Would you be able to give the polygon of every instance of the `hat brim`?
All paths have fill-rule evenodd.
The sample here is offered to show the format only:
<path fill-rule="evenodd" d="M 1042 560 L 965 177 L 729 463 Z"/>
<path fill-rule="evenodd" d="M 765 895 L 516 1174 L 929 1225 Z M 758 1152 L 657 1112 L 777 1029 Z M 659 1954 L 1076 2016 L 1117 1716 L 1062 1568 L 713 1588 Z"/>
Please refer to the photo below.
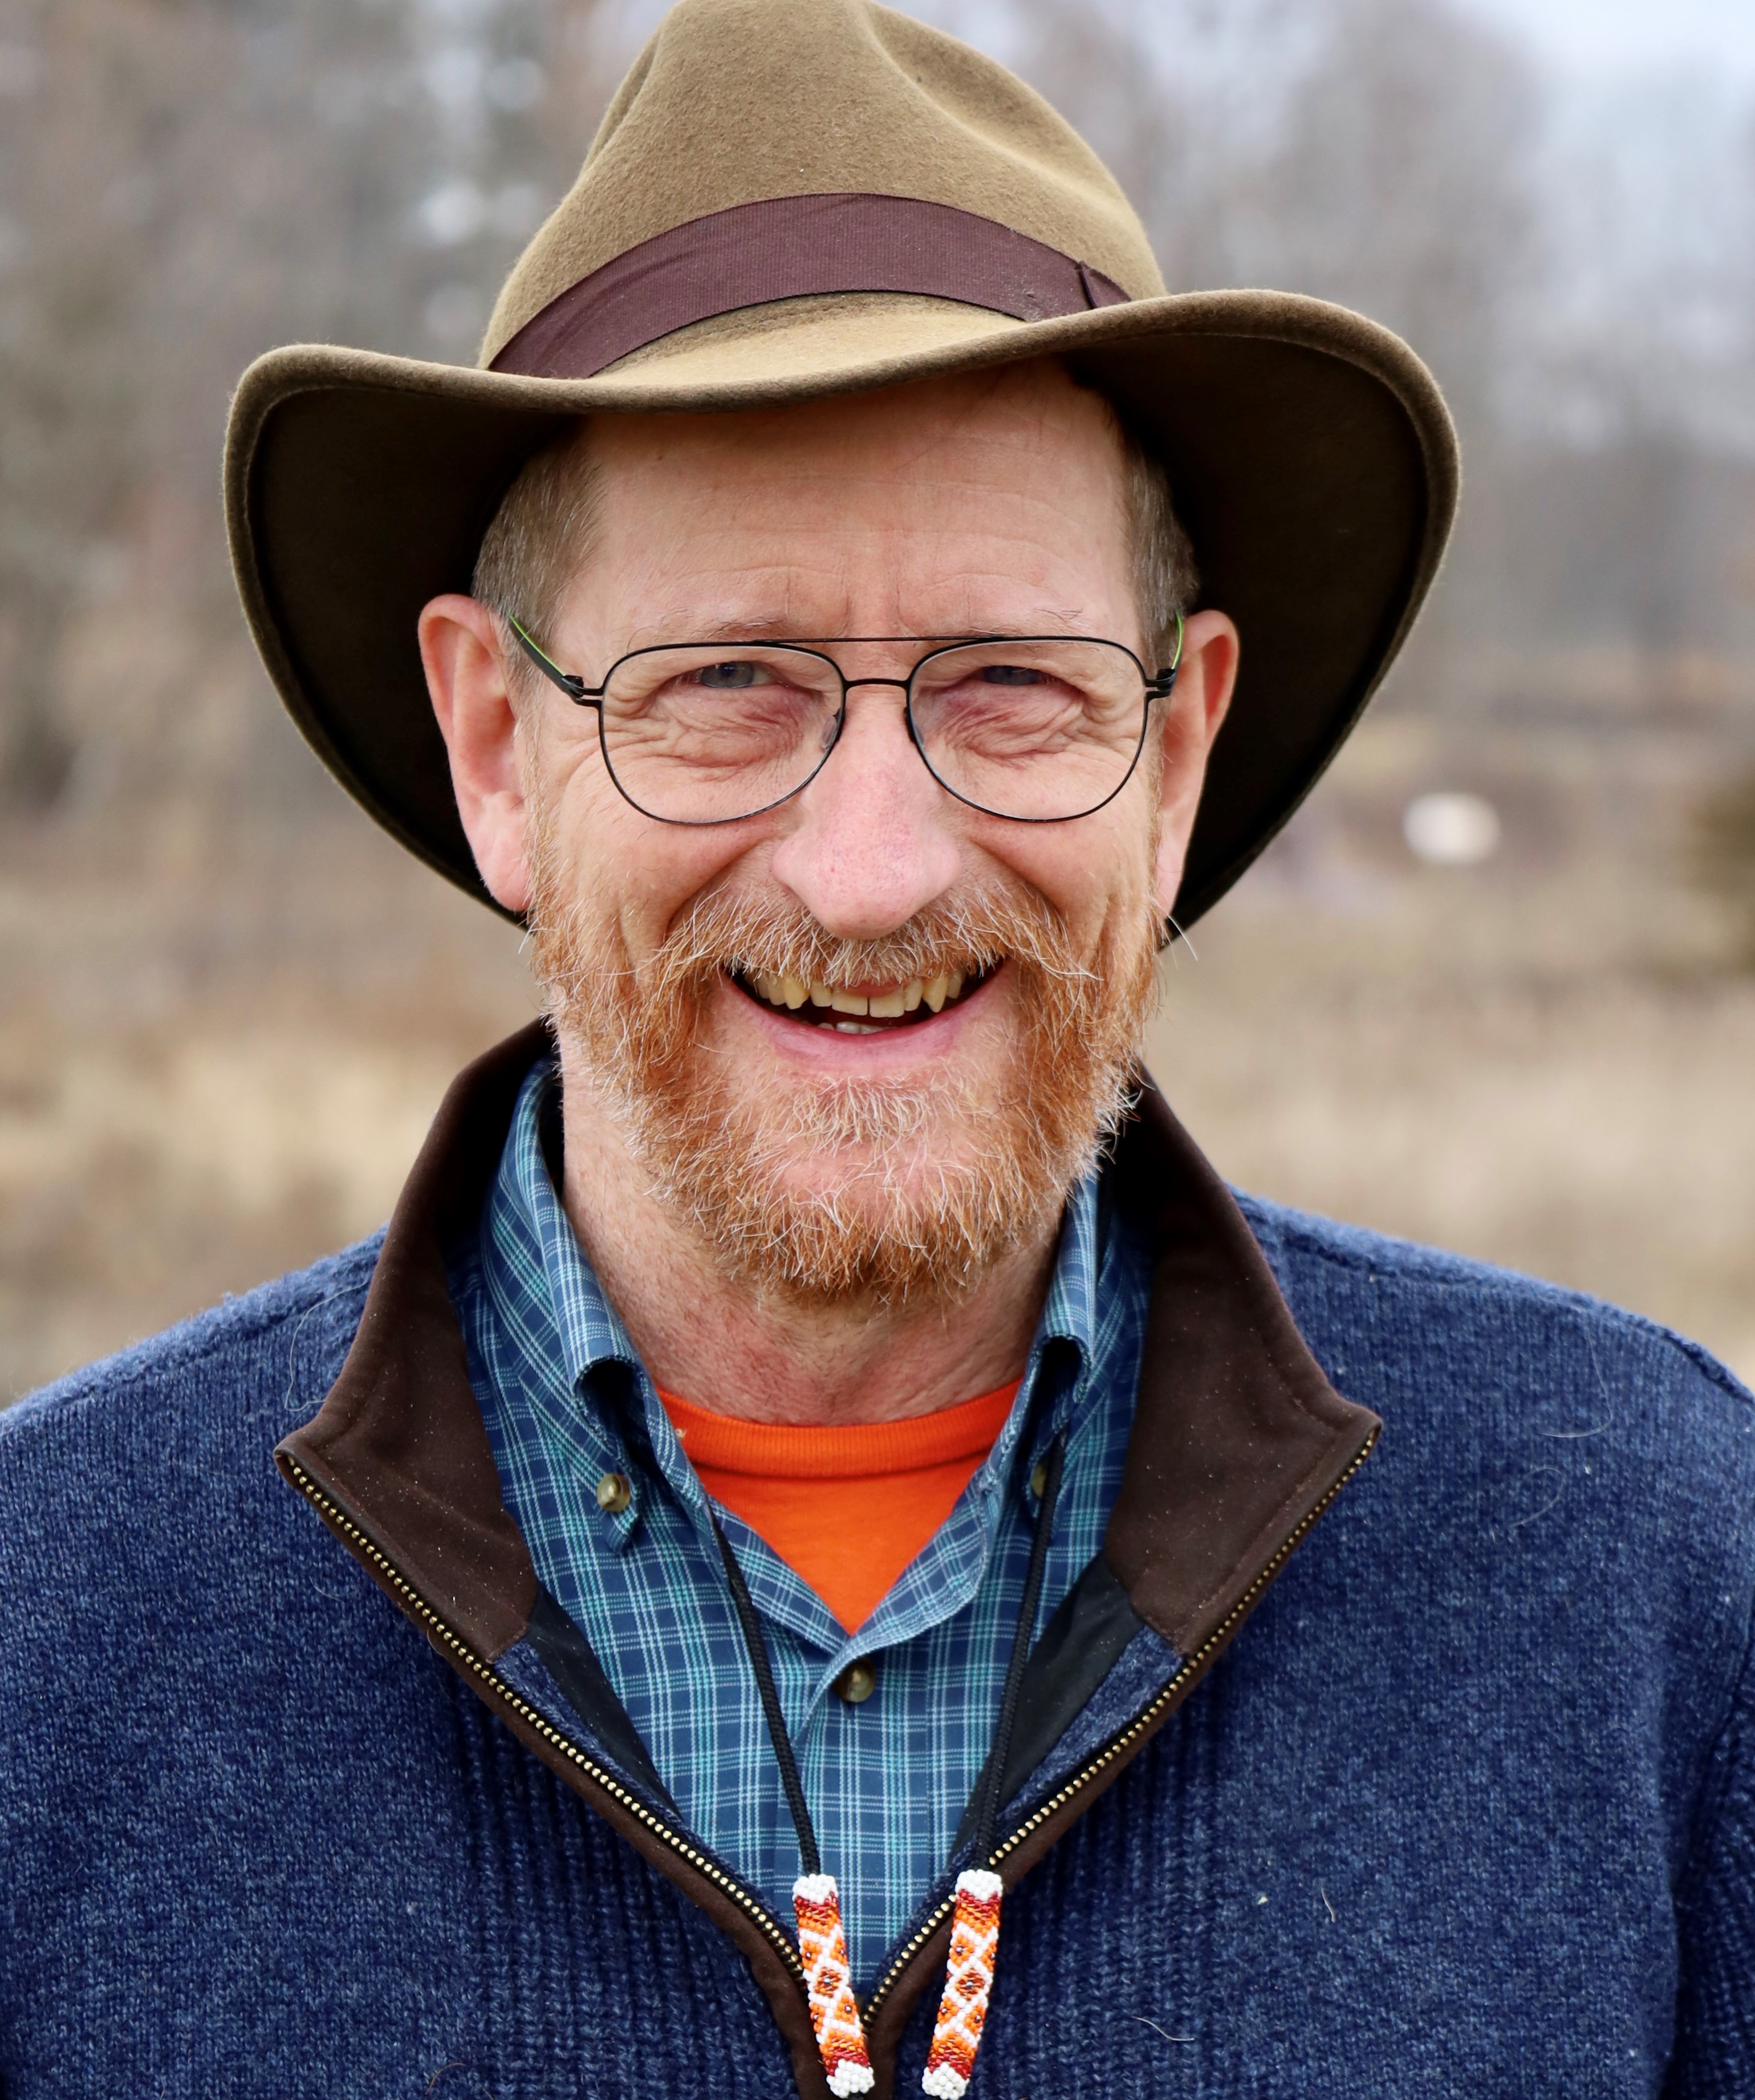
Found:
<path fill-rule="evenodd" d="M 913 334 L 919 347 L 849 356 L 810 353 L 809 328 L 789 342 L 783 324 L 745 342 L 739 353 L 640 359 L 588 381 L 519 377 L 324 346 L 292 346 L 258 360 L 240 383 L 228 433 L 225 495 L 234 567 L 245 612 L 271 676 L 300 730 L 343 786 L 408 849 L 491 907 L 461 825 L 415 641 L 419 611 L 436 593 L 468 589 L 482 536 L 518 469 L 572 417 L 769 407 L 1042 356 L 1057 356 L 1109 396 L 1164 462 L 1201 571 L 1201 602 L 1227 611 L 1243 636 L 1241 669 L 1230 715 L 1214 747 L 1175 915 L 1186 928 L 1231 887 L 1290 818 L 1342 744 L 1396 655 L 1435 575 L 1456 505 L 1459 475 L 1453 428 L 1431 373 L 1396 335 L 1343 308 L 1292 294 L 1237 292 L 1175 295 L 1043 322 L 1016 324 L 965 307 Z"/>

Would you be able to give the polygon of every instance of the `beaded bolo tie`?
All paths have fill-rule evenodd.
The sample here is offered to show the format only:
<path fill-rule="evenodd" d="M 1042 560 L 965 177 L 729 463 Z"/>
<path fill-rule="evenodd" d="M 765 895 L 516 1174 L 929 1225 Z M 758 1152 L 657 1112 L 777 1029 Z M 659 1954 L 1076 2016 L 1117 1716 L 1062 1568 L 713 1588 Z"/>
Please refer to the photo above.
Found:
<path fill-rule="evenodd" d="M 1030 1643 L 1039 1603 L 1061 1477 L 1064 1446 L 1057 1437 L 1046 1455 L 1038 1515 L 992 1744 L 971 1797 L 974 1864 L 958 1874 L 946 1981 L 921 2089 L 937 2100 L 961 2100 L 970 2081 L 990 1998 L 999 1940 L 1003 1884 L 994 1864 L 997 1817 Z M 764 1636 L 740 1567 L 716 1516 L 713 1520 L 734 1605 L 798 1840 L 801 1872 L 793 1885 L 794 1908 L 813 2027 L 829 2090 L 839 2099 L 872 2090 L 874 2081 L 861 2014 L 853 1993 L 836 1879 L 823 1872 L 814 1829 L 777 1692 Z"/>

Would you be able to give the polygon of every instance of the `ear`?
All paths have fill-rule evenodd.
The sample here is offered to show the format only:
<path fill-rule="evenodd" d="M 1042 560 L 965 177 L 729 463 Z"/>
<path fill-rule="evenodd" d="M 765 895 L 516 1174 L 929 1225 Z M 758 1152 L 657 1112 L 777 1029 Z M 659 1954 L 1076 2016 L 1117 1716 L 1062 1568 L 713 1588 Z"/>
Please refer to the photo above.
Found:
<path fill-rule="evenodd" d="M 452 593 L 430 600 L 420 615 L 417 636 L 434 711 L 447 746 L 457 810 L 482 879 L 492 896 L 507 910 L 520 913 L 528 905 L 530 885 L 526 841 L 527 812 L 520 761 L 518 723 L 510 696 L 496 622 L 487 607 L 469 596 Z"/>
<path fill-rule="evenodd" d="M 1161 835 L 1153 887 L 1160 912 L 1167 917 L 1176 898 L 1212 744 L 1224 721 L 1234 690 L 1240 656 L 1240 640 L 1235 624 L 1223 612 L 1203 610 L 1187 619 L 1177 678 L 1169 702 L 1162 704 Z"/>

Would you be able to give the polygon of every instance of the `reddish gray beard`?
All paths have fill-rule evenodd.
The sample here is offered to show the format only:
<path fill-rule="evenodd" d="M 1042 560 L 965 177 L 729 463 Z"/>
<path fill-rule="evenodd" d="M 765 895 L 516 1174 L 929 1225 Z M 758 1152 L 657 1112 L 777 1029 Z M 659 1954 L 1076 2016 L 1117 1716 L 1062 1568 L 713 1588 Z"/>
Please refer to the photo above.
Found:
<path fill-rule="evenodd" d="M 728 1274 L 792 1301 L 957 1299 L 1007 1254 L 1043 1237 L 1131 1106 L 1140 1036 L 1153 1003 L 1158 916 L 1145 907 L 1107 927 L 1094 957 L 1077 957 L 1048 902 L 1021 881 L 972 887 L 936 902 L 894 933 L 871 942 L 838 940 L 785 898 L 752 898 L 724 883 L 699 893 L 654 955 L 636 965 L 618 931 L 562 894 L 552 847 L 538 827 L 530 921 L 536 964 L 557 1031 L 571 1041 L 659 1198 L 690 1223 Z M 723 973 L 789 974 L 805 982 L 897 983 L 955 966 L 972 976 L 1004 962 L 1013 973 L 1018 1028 L 1000 1078 L 801 1082 L 778 1097 L 746 1098 L 704 1039 L 708 1004 Z"/>

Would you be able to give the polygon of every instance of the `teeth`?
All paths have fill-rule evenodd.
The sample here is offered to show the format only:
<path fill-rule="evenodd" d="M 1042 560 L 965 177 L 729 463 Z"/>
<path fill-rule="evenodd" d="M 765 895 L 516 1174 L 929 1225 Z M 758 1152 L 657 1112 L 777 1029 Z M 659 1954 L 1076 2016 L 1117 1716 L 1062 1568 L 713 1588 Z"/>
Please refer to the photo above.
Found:
<path fill-rule="evenodd" d="M 832 1024 L 834 1031 L 855 1035 L 874 1035 L 883 1032 L 868 1026 L 862 1026 L 857 1021 L 843 1021 Z"/>
<path fill-rule="evenodd" d="M 935 1014 L 959 995 L 968 979 L 963 969 L 950 969 L 924 980 L 917 977 L 906 984 L 875 995 L 863 995 L 819 982 L 808 982 L 787 973 L 751 972 L 744 981 L 770 1005 L 796 1012 L 808 1001 L 813 1007 L 853 1017 L 895 1019 L 915 1012 L 923 1003 Z"/>

